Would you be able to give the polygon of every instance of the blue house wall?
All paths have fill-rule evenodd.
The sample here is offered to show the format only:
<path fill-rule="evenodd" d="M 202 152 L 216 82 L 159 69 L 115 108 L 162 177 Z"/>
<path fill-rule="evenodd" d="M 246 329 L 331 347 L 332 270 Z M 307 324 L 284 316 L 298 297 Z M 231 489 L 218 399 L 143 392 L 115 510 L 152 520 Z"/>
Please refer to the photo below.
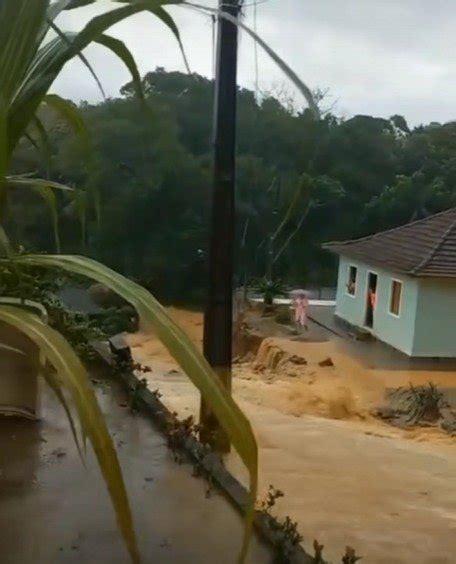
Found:
<path fill-rule="evenodd" d="M 411 356 L 417 352 L 414 341 L 416 316 L 419 292 L 419 284 L 418 279 L 407 276 L 398 275 L 380 268 L 370 266 L 364 263 L 341 256 L 339 265 L 338 284 L 336 303 L 336 315 L 346 321 L 355 326 L 367 329 L 380 340 Z M 368 272 L 376 273 L 377 277 L 377 302 L 373 318 L 373 328 L 366 328 L 366 314 L 368 299 Z M 402 288 L 399 315 L 390 314 L 390 304 L 393 279 L 402 283 Z M 357 275 L 355 295 L 348 294 L 347 286 L 350 266 L 357 267 Z"/>
<path fill-rule="evenodd" d="M 440 357 L 451 358 L 456 357 L 456 280 L 452 279 L 432 278 L 420 278 L 418 282 L 419 288 L 416 316 L 414 342 L 412 355 L 419 357 Z"/>

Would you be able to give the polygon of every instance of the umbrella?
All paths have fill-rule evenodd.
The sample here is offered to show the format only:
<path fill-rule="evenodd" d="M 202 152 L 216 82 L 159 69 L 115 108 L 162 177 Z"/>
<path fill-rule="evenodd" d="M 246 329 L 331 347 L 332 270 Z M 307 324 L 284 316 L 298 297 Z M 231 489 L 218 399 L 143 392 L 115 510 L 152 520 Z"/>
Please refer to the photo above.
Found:
<path fill-rule="evenodd" d="M 290 291 L 290 296 L 294 298 L 302 297 L 305 298 L 309 298 L 311 294 L 310 292 L 304 289 L 297 289 Z"/>

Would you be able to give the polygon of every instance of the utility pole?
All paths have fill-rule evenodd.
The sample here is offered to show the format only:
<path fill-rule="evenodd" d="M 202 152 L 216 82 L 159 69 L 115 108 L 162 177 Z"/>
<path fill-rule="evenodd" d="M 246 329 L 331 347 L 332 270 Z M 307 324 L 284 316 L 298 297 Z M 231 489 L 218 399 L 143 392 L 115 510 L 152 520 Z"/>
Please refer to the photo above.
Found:
<path fill-rule="evenodd" d="M 204 334 L 203 343 L 204 355 L 227 390 L 231 392 L 233 309 L 234 242 L 235 228 L 235 168 L 237 73 L 238 28 L 234 24 L 219 17 L 218 22 L 217 56 L 215 88 L 214 123 L 214 160 L 211 227 L 209 246 L 209 274 L 208 295 L 204 319 Z M 229 439 L 221 428 L 217 420 L 202 400 L 200 413 L 201 439 L 210 443 L 217 451 L 228 452 L 230 448 Z M 219 0 L 219 9 L 238 18 L 243 0 Z"/>

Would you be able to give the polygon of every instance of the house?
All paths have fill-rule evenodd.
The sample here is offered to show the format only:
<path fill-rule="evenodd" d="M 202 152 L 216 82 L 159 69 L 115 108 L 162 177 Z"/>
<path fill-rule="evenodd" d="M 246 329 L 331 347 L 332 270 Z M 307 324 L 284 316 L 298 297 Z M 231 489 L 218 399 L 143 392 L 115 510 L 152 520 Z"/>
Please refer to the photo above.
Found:
<path fill-rule="evenodd" d="M 369 331 L 373 336 L 412 357 L 456 357 L 456 207 L 427 218 L 393 229 L 355 240 L 327 243 L 323 247 L 340 256 L 335 315 L 351 325 Z"/>

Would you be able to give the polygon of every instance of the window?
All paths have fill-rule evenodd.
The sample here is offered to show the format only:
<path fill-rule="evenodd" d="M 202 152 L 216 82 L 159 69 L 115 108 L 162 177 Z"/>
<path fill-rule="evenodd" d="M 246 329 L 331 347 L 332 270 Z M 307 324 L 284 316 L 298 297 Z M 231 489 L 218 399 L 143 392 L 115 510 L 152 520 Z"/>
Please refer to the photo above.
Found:
<path fill-rule="evenodd" d="M 400 310 L 402 290 L 402 283 L 394 279 L 391 284 L 390 305 L 389 312 L 394 315 L 399 316 Z"/>
<path fill-rule="evenodd" d="M 346 288 L 347 286 L 347 293 L 352 296 L 354 296 L 356 292 L 357 272 L 357 268 L 354 266 L 350 266 L 348 272 L 348 278 Z"/>

